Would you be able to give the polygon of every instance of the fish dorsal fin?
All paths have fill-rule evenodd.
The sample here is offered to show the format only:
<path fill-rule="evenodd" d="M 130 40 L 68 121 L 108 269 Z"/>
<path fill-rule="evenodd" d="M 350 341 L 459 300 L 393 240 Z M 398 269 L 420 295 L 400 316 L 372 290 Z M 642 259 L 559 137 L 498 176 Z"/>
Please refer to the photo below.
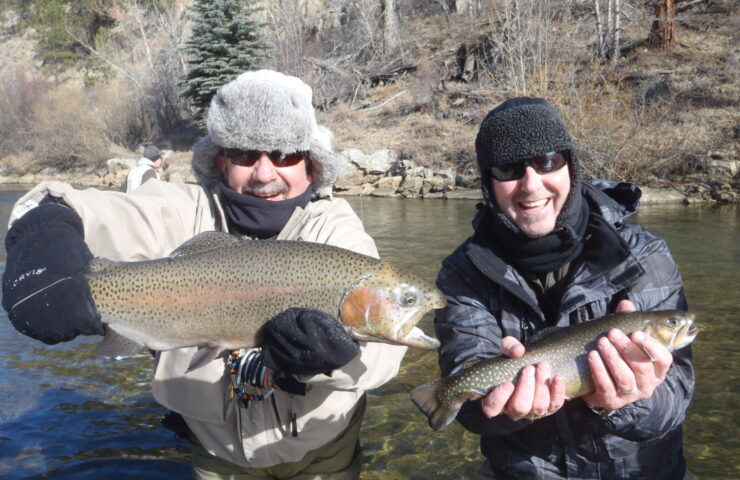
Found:
<path fill-rule="evenodd" d="M 101 257 L 94 257 L 89 263 L 86 268 L 86 273 L 98 273 L 106 271 L 122 263 L 107 258 Z"/>
<path fill-rule="evenodd" d="M 561 330 L 561 327 L 556 326 L 552 326 L 541 330 L 537 332 L 528 340 L 527 345 L 531 345 L 532 344 L 541 341 L 547 337 L 560 330 Z"/>
<path fill-rule="evenodd" d="M 246 241 L 238 237 L 225 232 L 215 231 L 208 231 L 199 234 L 186 241 L 171 253 L 169 258 L 175 258 L 204 253 L 210 251 L 225 248 Z"/>

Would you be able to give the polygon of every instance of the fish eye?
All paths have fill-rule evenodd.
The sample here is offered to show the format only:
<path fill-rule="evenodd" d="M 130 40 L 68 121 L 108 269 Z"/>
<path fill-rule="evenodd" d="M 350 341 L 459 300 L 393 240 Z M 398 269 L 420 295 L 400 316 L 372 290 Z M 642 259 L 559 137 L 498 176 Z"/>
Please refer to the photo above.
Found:
<path fill-rule="evenodd" d="M 675 327 L 679 325 L 679 320 L 677 317 L 671 316 L 673 317 L 669 317 L 667 321 L 669 327 Z"/>
<path fill-rule="evenodd" d="M 417 297 L 414 293 L 410 292 L 407 292 L 403 294 L 402 300 L 402 304 L 405 306 L 409 306 L 414 305 L 417 301 Z"/>

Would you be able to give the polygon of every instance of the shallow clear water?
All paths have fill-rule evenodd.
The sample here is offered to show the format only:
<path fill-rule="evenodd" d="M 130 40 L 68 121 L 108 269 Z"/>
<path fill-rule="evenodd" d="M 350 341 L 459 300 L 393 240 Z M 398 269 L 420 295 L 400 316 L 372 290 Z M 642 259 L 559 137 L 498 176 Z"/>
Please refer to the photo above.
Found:
<path fill-rule="evenodd" d="M 99 359 L 94 352 L 95 339 L 83 338 L 67 344 L 48 347 L 18 334 L 0 311 L 0 478 L 15 479 L 38 478 L 123 478 L 149 479 L 189 477 L 187 447 L 158 424 L 163 408 L 154 403 L 149 392 L 150 359 L 146 356 L 115 362 Z M 740 211 L 737 207 L 667 206 L 645 208 L 637 219 L 667 240 L 682 272 L 691 309 L 696 313 L 703 329 L 693 348 L 697 370 L 697 389 L 686 424 L 685 448 L 690 468 L 698 479 L 738 478 L 740 461 L 737 437 L 738 369 L 736 312 L 740 306 L 737 269 L 740 264 Z M 397 379 L 369 394 L 370 401 L 363 428 L 364 464 L 363 479 L 470 479 L 481 459 L 476 436 L 453 424 L 436 433 L 427 427 L 425 419 L 408 399 L 408 390 L 439 375 L 434 353 L 409 350 Z M 377 242 L 382 257 L 407 267 L 432 280 L 442 259 L 470 234 L 475 202 L 360 198 L 348 198 Z M 0 190 L 0 240 L 4 240 L 9 209 L 21 191 Z M 426 332 L 433 332 L 430 316 L 421 325 Z M 0 268 L 4 269 L 5 252 L 0 248 Z"/>

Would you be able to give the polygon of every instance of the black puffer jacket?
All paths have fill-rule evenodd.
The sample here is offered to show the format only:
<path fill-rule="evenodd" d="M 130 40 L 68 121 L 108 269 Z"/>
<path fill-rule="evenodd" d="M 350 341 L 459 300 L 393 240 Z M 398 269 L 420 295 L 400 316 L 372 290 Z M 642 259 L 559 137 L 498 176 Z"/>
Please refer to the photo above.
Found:
<path fill-rule="evenodd" d="M 535 479 L 681 479 L 686 469 L 682 451 L 682 423 L 695 386 L 690 347 L 674 352 L 674 362 L 665 379 L 651 397 L 626 406 L 603 418 L 590 410 L 582 399 L 570 400 L 555 414 L 537 421 L 525 420 L 513 421 L 503 414 L 489 420 L 482 415 L 479 401 L 465 403 L 456 419 L 467 429 L 481 436 L 481 449 L 499 479 Z M 636 210 L 640 192 L 634 185 L 585 180 L 582 192 L 592 211 L 583 252 L 574 263 L 571 279 L 562 296 L 556 324 L 562 326 L 583 322 L 613 312 L 620 299 L 630 299 L 639 310 L 687 309 L 681 277 L 665 242 L 641 226 L 627 219 Z M 513 336 L 525 342 L 535 332 L 549 326 L 532 290 L 525 280 L 491 251 L 491 232 L 478 231 L 444 261 L 436 283 L 448 298 L 447 308 L 438 311 L 435 324 L 437 336 L 441 341 L 440 365 L 444 377 L 458 370 L 465 362 L 497 356 L 503 336 Z M 479 225 L 483 208 L 473 225 Z"/>

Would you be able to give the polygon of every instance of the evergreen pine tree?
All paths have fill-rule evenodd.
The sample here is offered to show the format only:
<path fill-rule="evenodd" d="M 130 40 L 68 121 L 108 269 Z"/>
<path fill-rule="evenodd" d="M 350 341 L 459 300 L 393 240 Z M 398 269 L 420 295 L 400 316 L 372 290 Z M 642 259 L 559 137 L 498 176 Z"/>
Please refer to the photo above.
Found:
<path fill-rule="evenodd" d="M 61 72 L 69 69 L 76 65 L 82 67 L 88 72 L 100 70 L 100 64 L 90 56 L 85 44 L 94 45 L 105 38 L 107 30 L 115 24 L 115 20 L 106 13 L 107 1 L 81 0 L 36 0 L 32 2 L 15 1 L 19 12 L 24 16 L 31 12 L 28 19 L 36 32 L 36 57 L 41 60 L 45 70 L 53 72 Z"/>
<path fill-rule="evenodd" d="M 203 120 L 213 96 L 219 87 L 232 80 L 245 71 L 261 68 L 267 56 L 269 47 L 260 30 L 265 24 L 249 18 L 260 9 L 254 6 L 256 0 L 195 0 L 192 6 L 192 19 L 195 23 L 192 35 L 184 50 L 188 57 L 188 69 L 182 80 L 185 90 L 182 95 L 188 98 L 196 110 L 196 119 Z"/>

